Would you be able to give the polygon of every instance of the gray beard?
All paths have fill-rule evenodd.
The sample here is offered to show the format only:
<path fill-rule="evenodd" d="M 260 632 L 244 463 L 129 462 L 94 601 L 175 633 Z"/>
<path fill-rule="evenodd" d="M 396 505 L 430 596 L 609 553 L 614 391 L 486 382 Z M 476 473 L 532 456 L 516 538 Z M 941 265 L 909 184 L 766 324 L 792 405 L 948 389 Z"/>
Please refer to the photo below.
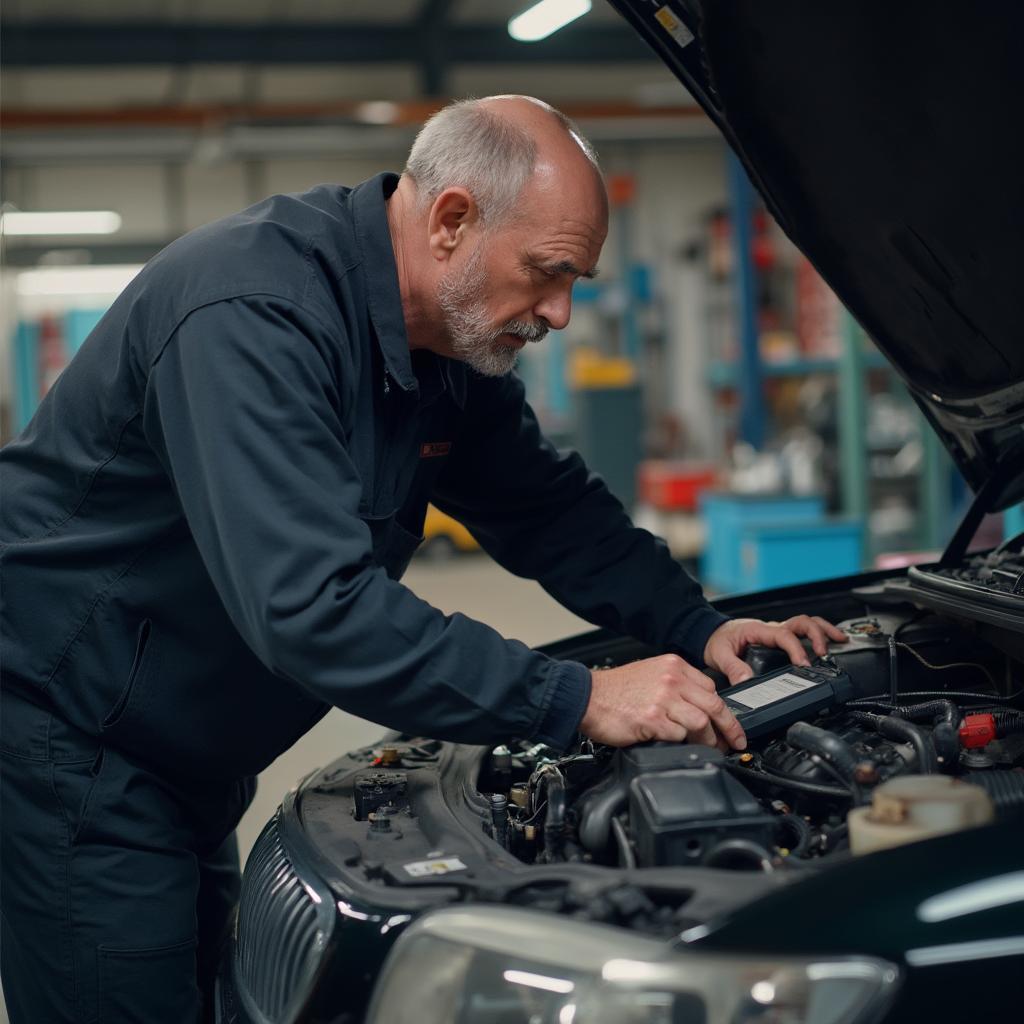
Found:
<path fill-rule="evenodd" d="M 520 350 L 497 341 L 502 334 L 509 334 L 529 342 L 540 342 L 550 330 L 546 322 L 532 323 L 512 320 L 494 330 L 484 302 L 479 296 L 483 293 L 486 279 L 482 256 L 482 248 L 478 247 L 468 259 L 465 268 L 457 275 L 448 271 L 439 283 L 437 297 L 449 342 L 456 357 L 482 375 L 490 377 L 504 376 L 515 369 Z"/>

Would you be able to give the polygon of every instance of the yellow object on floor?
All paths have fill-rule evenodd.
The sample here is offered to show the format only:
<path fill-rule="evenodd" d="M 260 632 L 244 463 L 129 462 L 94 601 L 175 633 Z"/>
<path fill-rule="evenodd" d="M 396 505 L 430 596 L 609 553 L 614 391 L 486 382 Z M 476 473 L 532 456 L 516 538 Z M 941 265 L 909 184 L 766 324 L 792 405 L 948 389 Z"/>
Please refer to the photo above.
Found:
<path fill-rule="evenodd" d="M 423 531 L 424 539 L 422 550 L 431 555 L 442 557 L 452 553 L 475 551 L 479 549 L 479 545 L 465 526 L 436 508 L 432 505 L 428 505 Z"/>

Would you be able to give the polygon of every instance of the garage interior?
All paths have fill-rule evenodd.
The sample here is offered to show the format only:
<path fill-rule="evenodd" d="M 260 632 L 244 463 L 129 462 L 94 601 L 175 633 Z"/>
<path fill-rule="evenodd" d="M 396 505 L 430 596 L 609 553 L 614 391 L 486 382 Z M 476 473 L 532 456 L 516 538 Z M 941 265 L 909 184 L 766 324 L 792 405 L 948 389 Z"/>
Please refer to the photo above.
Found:
<path fill-rule="evenodd" d="M 944 548 L 972 496 L 898 376 L 761 204 L 739 164 L 700 107 L 611 7 L 603 3 L 538 43 L 512 39 L 508 21 L 530 5 L 523 0 L 54 0 L 7 0 L 3 14 L 0 324 L 0 437 L 5 444 L 26 426 L 41 398 L 118 293 L 144 263 L 174 238 L 275 193 L 300 191 L 322 181 L 353 185 L 385 169 L 399 171 L 419 124 L 451 98 L 517 93 L 536 95 L 571 115 L 596 148 L 612 201 L 610 228 L 597 280 L 577 283 L 571 325 L 524 353 L 519 369 L 542 425 L 558 444 L 578 448 L 644 526 L 663 537 L 712 595 L 735 594 L 929 560 Z M 458 524 L 431 512 L 423 545 L 403 582 L 444 612 L 463 611 L 530 645 L 548 642 L 589 628 L 540 589 L 495 567 Z M 286 790 L 311 769 L 381 735 L 381 727 L 335 710 L 261 776 L 259 791 L 238 832 L 243 859 Z M 985 525 L 993 544 L 1024 529 L 1024 507 L 1015 507 Z M 20 213 L 53 213 L 44 228 L 19 229 Z M 77 213 L 99 213 L 100 221 L 79 226 Z"/>

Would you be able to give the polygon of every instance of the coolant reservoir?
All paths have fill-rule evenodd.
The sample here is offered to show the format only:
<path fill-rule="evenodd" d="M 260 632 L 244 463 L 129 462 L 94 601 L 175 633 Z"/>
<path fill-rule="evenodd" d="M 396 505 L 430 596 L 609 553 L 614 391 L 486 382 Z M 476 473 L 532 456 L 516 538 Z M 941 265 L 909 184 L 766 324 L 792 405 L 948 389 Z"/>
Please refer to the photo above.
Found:
<path fill-rule="evenodd" d="M 994 820 L 994 809 L 989 794 L 979 787 L 948 776 L 934 775 L 910 775 L 889 780 L 875 789 L 871 806 L 855 808 L 848 813 L 850 847 L 853 854 L 863 854 L 985 824 Z"/>

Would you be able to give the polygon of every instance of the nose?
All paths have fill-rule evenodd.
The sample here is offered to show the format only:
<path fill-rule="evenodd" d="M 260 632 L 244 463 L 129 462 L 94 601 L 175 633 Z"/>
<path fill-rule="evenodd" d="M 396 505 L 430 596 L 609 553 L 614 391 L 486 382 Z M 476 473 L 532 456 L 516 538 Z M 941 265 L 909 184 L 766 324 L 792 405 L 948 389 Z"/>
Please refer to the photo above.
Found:
<path fill-rule="evenodd" d="M 535 306 L 533 310 L 536 317 L 545 319 L 553 330 L 563 330 L 569 322 L 571 313 L 571 286 L 545 295 Z"/>

